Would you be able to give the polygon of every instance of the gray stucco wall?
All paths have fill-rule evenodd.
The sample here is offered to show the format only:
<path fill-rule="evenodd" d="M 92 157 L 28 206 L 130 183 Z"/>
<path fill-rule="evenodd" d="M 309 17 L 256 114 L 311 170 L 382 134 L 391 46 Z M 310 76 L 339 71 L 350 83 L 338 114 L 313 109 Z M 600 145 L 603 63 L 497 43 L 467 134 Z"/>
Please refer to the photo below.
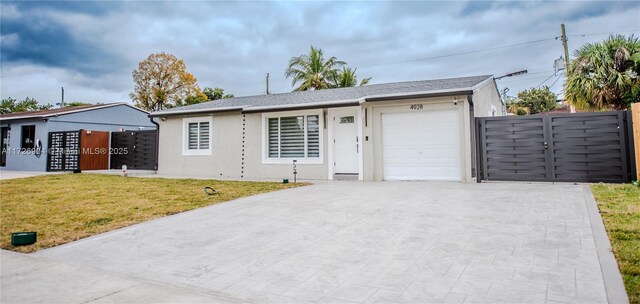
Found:
<path fill-rule="evenodd" d="M 145 129 L 143 130 L 155 129 L 155 125 L 150 122 L 146 113 L 132 108 L 125 105 L 120 105 L 111 107 L 92 110 L 58 116 L 49 118 L 50 131 L 62 131 L 84 129 L 88 129 L 106 131 L 118 131 L 121 129 L 134 130 Z"/>
<path fill-rule="evenodd" d="M 9 149 L 7 155 L 7 165 L 2 169 L 21 171 L 46 171 L 46 164 L 47 156 L 44 152 L 39 158 L 30 153 L 24 153 L 20 154 L 16 151 L 20 148 L 21 132 L 21 126 L 26 125 L 36 125 L 36 133 L 35 140 L 39 139 L 42 143 L 43 151 L 47 151 L 48 147 L 48 133 L 56 131 L 73 131 L 81 129 L 88 130 L 111 131 L 118 131 L 122 129 L 135 130 L 142 128 L 146 130 L 151 129 L 155 129 L 155 125 L 150 122 L 146 113 L 124 105 L 116 106 L 57 116 L 48 118 L 46 122 L 42 119 L 29 119 L 10 121 L 0 123 L 1 127 L 10 126 L 10 131 Z"/>
<path fill-rule="evenodd" d="M 297 166 L 298 178 L 324 180 L 329 179 L 329 166 L 331 159 L 329 148 L 329 126 L 325 125 L 332 110 L 328 109 L 243 114 L 239 112 L 214 113 L 189 116 L 169 116 L 160 122 L 159 162 L 158 173 L 166 175 L 239 179 L 272 179 L 293 178 L 293 161 L 286 160 L 279 164 L 268 163 L 263 159 L 264 131 L 265 117 L 272 115 L 294 116 L 313 113 L 320 115 L 322 135 L 322 161 L 317 164 L 304 164 L 300 162 Z M 361 178 L 365 180 L 381 180 L 382 164 L 380 134 L 380 113 L 387 111 L 409 112 L 408 106 L 414 103 L 420 103 L 425 105 L 424 111 L 443 109 L 456 109 L 460 116 L 461 159 L 462 181 L 473 182 L 472 172 L 473 160 L 472 118 L 466 96 L 441 97 L 366 103 L 360 107 L 355 107 L 358 111 L 362 142 L 362 170 Z M 184 133 L 184 119 L 197 118 L 212 120 L 212 155 L 183 155 Z M 499 97 L 492 82 L 488 82 L 474 93 L 473 98 L 476 117 L 491 115 L 491 104 L 496 108 L 496 115 L 504 115 Z M 368 112 L 367 123 L 363 122 L 365 108 Z"/>
<path fill-rule="evenodd" d="M 179 176 L 184 176 L 218 178 L 239 178 L 241 169 L 242 133 L 242 116 L 238 113 L 197 116 L 194 118 L 211 119 L 211 126 L 212 134 L 211 138 L 212 148 L 211 155 L 183 155 L 183 117 L 170 117 L 164 121 L 160 120 L 160 140 L 158 160 L 159 165 L 158 173 Z"/>
<path fill-rule="evenodd" d="M 364 105 L 368 112 L 368 126 L 363 126 L 363 136 L 370 139 L 363 142 L 364 160 L 363 170 L 364 180 L 383 180 L 382 131 L 382 113 L 407 113 L 411 112 L 408 107 L 412 104 L 422 104 L 425 108 L 419 111 L 426 111 L 450 110 L 458 112 L 460 125 L 459 131 L 460 143 L 460 151 L 459 153 L 461 170 L 460 175 L 462 181 L 470 182 L 473 181 L 471 174 L 471 130 L 469 114 L 469 105 L 466 100 L 466 96 L 445 96 L 447 97 L 425 98 L 393 101 L 389 101 L 382 103 L 369 103 Z"/>
<path fill-rule="evenodd" d="M 253 113 L 251 114 L 245 114 L 246 118 L 245 162 L 245 177 L 259 179 L 279 179 L 286 178 L 293 179 L 293 159 L 289 160 L 285 160 L 285 164 L 263 164 L 262 155 L 263 134 L 262 132 L 263 114 L 259 113 Z M 327 129 L 321 121 L 322 143 L 322 164 L 307 164 L 299 163 L 296 168 L 297 172 L 297 178 L 302 179 L 319 179 L 324 180 L 328 179 L 327 156 Z M 323 110 L 314 110 L 303 114 L 318 114 L 320 120 L 323 120 Z M 273 115 L 300 115 L 302 112 L 292 111 L 287 114 L 281 112 L 269 114 Z"/>
<path fill-rule="evenodd" d="M 167 117 L 165 121 L 160 120 L 159 168 L 157 173 L 178 176 L 186 176 L 216 178 L 247 179 L 266 179 L 293 178 L 292 169 L 292 164 L 262 164 L 262 113 L 244 114 L 237 112 L 230 113 L 219 113 L 203 116 L 191 116 Z M 212 118 L 212 148 L 211 155 L 183 155 L 184 123 L 183 118 L 196 118 L 207 119 Z M 326 157 L 321 165 L 300 164 L 297 166 L 298 178 L 305 179 L 327 179 Z"/>
<path fill-rule="evenodd" d="M 476 90 L 473 95 L 474 111 L 475 117 L 492 117 L 492 105 L 496 110 L 495 116 L 502 116 L 506 115 L 505 110 L 498 92 L 494 80 L 486 83 L 481 87 Z"/>
<path fill-rule="evenodd" d="M 39 158 L 31 153 L 21 153 L 20 151 L 22 134 L 21 133 L 22 126 L 35 125 L 35 140 L 40 140 L 44 148 L 46 149 L 48 132 L 48 124 L 40 119 L 32 119 L 28 120 L 23 120 L 9 123 L 11 124 L 1 123 L 2 127 L 10 126 L 7 150 L 7 159 L 6 166 L 2 168 L 7 170 L 28 171 L 46 171 L 46 161 L 47 157 L 45 153 L 42 153 Z"/>

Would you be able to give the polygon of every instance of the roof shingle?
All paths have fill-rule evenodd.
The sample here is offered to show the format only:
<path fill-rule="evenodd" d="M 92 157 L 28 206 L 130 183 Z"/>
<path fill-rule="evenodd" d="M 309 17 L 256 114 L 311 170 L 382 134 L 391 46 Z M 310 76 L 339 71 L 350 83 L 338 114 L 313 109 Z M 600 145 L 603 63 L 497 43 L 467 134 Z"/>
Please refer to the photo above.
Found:
<path fill-rule="evenodd" d="M 168 109 L 152 113 L 153 116 L 168 114 L 175 114 L 183 112 L 199 112 L 214 111 L 224 109 L 250 110 L 259 107 L 278 106 L 311 105 L 325 102 L 354 101 L 369 97 L 385 95 L 434 92 L 471 89 L 486 80 L 493 77 L 490 75 L 441 79 L 366 85 L 354 87 L 322 90 L 285 93 L 239 97 L 213 101 L 187 106 Z"/>

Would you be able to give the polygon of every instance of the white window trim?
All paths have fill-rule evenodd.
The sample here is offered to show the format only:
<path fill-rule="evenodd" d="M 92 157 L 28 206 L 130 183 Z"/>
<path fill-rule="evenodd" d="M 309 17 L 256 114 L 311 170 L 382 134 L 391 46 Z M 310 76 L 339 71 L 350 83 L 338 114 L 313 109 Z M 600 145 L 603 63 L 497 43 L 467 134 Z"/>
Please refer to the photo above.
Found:
<path fill-rule="evenodd" d="M 182 143 L 182 156 L 207 155 L 212 155 L 213 137 L 213 118 L 210 116 L 204 116 L 202 117 L 197 117 L 183 118 Z M 189 131 L 188 124 L 195 122 L 209 122 L 209 149 L 188 149 L 188 145 Z"/>
<path fill-rule="evenodd" d="M 278 112 L 262 113 L 262 164 L 292 164 L 295 159 L 297 164 L 324 164 L 324 114 L 322 109 L 315 110 L 288 111 Z M 309 115 L 318 115 L 319 125 L 319 157 L 278 158 L 268 157 L 268 119 L 271 118 L 298 116 L 305 116 L 305 126 L 304 133 L 306 144 L 307 138 L 307 129 L 308 125 L 306 118 Z M 307 152 L 305 149 L 305 156 Z"/>

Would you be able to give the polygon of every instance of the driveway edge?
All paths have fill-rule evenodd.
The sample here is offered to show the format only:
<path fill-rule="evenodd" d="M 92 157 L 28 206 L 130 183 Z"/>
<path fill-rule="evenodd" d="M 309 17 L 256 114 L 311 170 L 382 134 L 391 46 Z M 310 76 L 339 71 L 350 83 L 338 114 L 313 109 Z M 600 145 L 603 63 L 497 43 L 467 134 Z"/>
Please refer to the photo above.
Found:
<path fill-rule="evenodd" d="M 613 303 L 628 304 L 629 300 L 626 291 L 618 265 L 612 250 L 610 241 L 608 237 L 604 223 L 601 217 L 594 197 L 588 184 L 584 189 L 585 202 L 588 210 L 591 227 L 602 274 L 606 292 L 608 303 Z"/>

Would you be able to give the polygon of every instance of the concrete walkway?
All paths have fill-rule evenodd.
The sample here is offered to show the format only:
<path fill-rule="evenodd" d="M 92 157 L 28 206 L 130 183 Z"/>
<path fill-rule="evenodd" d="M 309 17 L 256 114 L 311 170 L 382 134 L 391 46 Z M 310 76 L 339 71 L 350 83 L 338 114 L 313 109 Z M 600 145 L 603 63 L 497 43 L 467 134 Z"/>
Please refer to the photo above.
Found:
<path fill-rule="evenodd" d="M 56 261 L 55 267 L 30 269 L 23 277 L 17 271 L 5 273 L 5 253 L 2 257 L 2 303 L 29 302 L 49 302 L 82 303 L 96 298 L 106 302 L 192 302 L 202 299 L 209 302 L 297 303 L 607 303 L 620 289 L 620 274 L 602 262 L 594 234 L 586 185 L 491 183 L 485 184 L 386 182 L 333 182 L 253 196 L 144 223 L 35 253 L 27 258 Z M 29 260 L 21 262 L 30 267 Z M 607 268 L 603 277 L 602 265 Z"/>
<path fill-rule="evenodd" d="M 127 170 L 127 176 L 134 177 L 155 177 L 156 171 L 150 170 Z M 82 171 L 82 173 L 93 174 L 117 175 L 123 175 L 123 173 L 121 169 L 108 169 L 106 170 L 88 170 Z"/>
<path fill-rule="evenodd" d="M 0 180 L 5 180 L 30 177 L 42 175 L 53 174 L 60 174 L 62 173 L 54 172 L 40 172 L 22 171 L 18 171 L 0 170 Z"/>

